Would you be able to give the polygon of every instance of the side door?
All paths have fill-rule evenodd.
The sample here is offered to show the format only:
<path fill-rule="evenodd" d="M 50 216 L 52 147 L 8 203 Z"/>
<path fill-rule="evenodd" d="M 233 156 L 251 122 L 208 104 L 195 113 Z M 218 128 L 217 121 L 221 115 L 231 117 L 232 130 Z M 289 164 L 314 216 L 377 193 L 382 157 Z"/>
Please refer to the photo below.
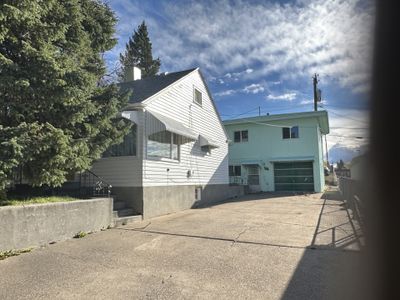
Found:
<path fill-rule="evenodd" d="M 249 187 L 249 191 L 253 193 L 262 191 L 261 190 L 260 181 L 260 174 L 259 165 L 254 165 L 248 165 L 246 166 L 247 170 L 247 183 Z"/>

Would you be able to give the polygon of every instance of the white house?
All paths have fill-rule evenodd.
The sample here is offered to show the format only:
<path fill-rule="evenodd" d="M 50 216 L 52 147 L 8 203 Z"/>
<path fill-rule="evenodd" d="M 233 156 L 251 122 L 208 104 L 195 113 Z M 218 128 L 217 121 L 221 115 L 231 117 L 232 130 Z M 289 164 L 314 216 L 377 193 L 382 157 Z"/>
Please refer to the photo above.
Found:
<path fill-rule="evenodd" d="M 122 144 L 113 146 L 105 153 L 104 157 L 94 163 L 91 171 L 112 185 L 118 202 L 123 202 L 137 213 L 146 218 L 169 213 L 193 207 L 200 203 L 207 203 L 236 196 L 242 193 L 241 188 L 229 186 L 228 165 L 228 138 L 220 119 L 209 90 L 199 69 L 192 69 L 184 71 L 159 75 L 141 79 L 139 68 L 133 68 L 126 76 L 131 80 L 121 84 L 121 89 L 132 91 L 128 107 L 122 112 L 122 116 L 130 120 L 133 124 L 131 133 L 126 136 Z"/>

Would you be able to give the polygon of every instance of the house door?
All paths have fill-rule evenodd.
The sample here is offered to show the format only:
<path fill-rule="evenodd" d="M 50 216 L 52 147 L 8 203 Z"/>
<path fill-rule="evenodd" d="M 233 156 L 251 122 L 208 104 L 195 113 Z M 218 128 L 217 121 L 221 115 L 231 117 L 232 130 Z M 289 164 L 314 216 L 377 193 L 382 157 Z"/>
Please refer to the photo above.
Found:
<path fill-rule="evenodd" d="M 247 165 L 247 183 L 249 187 L 249 191 L 253 193 L 261 191 L 259 175 L 259 166 L 257 165 Z"/>

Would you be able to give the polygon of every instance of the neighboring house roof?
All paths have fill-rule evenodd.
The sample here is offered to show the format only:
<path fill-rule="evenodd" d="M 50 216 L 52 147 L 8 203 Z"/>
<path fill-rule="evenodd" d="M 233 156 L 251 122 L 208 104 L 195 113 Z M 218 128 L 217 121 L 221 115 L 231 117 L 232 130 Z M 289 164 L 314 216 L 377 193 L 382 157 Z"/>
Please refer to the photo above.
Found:
<path fill-rule="evenodd" d="M 127 82 L 120 83 L 119 85 L 122 91 L 131 90 L 132 92 L 131 97 L 130 95 L 129 103 L 139 103 L 143 101 L 156 94 L 196 69 L 196 68 L 192 69 L 176 72 L 158 75 L 138 80 Z"/>
<path fill-rule="evenodd" d="M 283 121 L 286 120 L 295 119 L 315 117 L 317 118 L 322 132 L 324 134 L 329 134 L 329 126 L 328 115 L 326 111 L 314 111 L 310 112 L 291 113 L 283 114 L 269 115 L 254 117 L 250 117 L 223 121 L 223 125 L 231 125 L 258 122 Z"/>

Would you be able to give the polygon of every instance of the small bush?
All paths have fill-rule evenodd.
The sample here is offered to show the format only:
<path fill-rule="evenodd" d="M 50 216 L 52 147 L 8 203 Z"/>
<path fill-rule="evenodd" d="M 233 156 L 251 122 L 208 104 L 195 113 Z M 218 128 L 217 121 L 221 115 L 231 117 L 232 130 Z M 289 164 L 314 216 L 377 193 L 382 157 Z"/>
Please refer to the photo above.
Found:
<path fill-rule="evenodd" d="M 82 238 L 86 236 L 88 234 L 86 232 L 80 231 L 73 237 L 76 238 Z"/>

